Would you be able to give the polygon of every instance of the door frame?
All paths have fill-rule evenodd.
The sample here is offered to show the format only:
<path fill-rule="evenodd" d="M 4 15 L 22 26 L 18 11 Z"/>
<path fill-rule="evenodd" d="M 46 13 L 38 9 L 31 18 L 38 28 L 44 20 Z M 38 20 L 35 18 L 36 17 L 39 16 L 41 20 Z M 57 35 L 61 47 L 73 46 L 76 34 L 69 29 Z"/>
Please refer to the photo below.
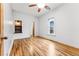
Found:
<path fill-rule="evenodd" d="M 35 22 L 33 22 L 33 27 L 32 32 L 33 30 L 32 34 L 33 32 L 33 38 L 35 35 Z"/>
<path fill-rule="evenodd" d="M 0 3 L 0 8 L 1 10 L 0 12 L 1 18 L 0 17 L 1 24 L 0 28 L 1 27 L 0 29 L 1 31 L 0 35 L 1 47 L 0 55 L 3 56 L 4 54 L 4 39 L 1 39 L 2 36 L 3 38 L 4 32 L 4 14 L 3 10 L 4 12 L 3 5 L 4 4 Z"/>

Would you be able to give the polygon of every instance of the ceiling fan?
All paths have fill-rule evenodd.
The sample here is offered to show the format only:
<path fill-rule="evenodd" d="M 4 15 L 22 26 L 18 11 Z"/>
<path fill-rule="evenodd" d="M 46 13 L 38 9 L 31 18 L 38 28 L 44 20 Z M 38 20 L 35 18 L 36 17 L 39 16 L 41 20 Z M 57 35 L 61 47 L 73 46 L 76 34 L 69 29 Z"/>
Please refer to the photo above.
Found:
<path fill-rule="evenodd" d="M 40 12 L 42 8 L 46 8 L 44 9 L 49 10 L 51 9 L 48 5 L 39 3 L 37 4 L 30 4 L 29 7 L 33 7 L 37 6 L 38 8 L 38 12 Z"/>

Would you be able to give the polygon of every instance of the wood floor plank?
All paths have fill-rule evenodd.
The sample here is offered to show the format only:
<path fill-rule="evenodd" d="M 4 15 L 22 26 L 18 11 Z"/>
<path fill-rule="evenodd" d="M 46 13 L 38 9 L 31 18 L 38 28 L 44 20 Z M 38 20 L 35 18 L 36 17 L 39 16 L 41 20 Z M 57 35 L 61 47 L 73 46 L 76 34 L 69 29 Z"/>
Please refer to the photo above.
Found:
<path fill-rule="evenodd" d="M 58 43 L 57 43 L 53 41 L 48 40 L 43 38 L 37 37 L 33 37 L 29 39 L 18 39 L 14 41 L 13 46 L 11 51 L 10 56 L 79 56 L 79 49 L 78 49 L 71 47 Z"/>

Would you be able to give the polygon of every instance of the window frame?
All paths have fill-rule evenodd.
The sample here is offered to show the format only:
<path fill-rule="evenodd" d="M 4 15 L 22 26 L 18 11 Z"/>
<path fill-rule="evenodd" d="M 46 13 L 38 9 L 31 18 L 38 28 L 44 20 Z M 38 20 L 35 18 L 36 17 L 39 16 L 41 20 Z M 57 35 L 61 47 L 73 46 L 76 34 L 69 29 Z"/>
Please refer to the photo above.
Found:
<path fill-rule="evenodd" d="M 55 19 L 56 18 L 52 17 L 48 19 L 48 34 L 51 35 L 56 35 L 55 30 Z M 53 31 L 55 32 L 51 33 L 50 32 L 50 27 L 53 27 Z M 53 26 L 50 26 L 50 22 L 54 21 L 52 22 L 54 22 Z"/>

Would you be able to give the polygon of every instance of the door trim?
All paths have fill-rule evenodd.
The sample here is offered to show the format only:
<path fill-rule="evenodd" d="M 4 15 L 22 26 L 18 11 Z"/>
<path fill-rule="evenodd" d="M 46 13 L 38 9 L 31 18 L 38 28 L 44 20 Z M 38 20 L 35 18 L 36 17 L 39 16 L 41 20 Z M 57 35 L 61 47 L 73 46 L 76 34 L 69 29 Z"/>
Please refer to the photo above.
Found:
<path fill-rule="evenodd" d="M 3 10 L 4 12 L 3 5 L 4 4 L 0 3 L 1 11 L 0 15 L 1 13 L 1 38 L 4 34 L 4 14 Z M 1 49 L 1 56 L 5 55 L 4 54 L 4 39 L 2 39 L 1 42 L 2 42 Z"/>

